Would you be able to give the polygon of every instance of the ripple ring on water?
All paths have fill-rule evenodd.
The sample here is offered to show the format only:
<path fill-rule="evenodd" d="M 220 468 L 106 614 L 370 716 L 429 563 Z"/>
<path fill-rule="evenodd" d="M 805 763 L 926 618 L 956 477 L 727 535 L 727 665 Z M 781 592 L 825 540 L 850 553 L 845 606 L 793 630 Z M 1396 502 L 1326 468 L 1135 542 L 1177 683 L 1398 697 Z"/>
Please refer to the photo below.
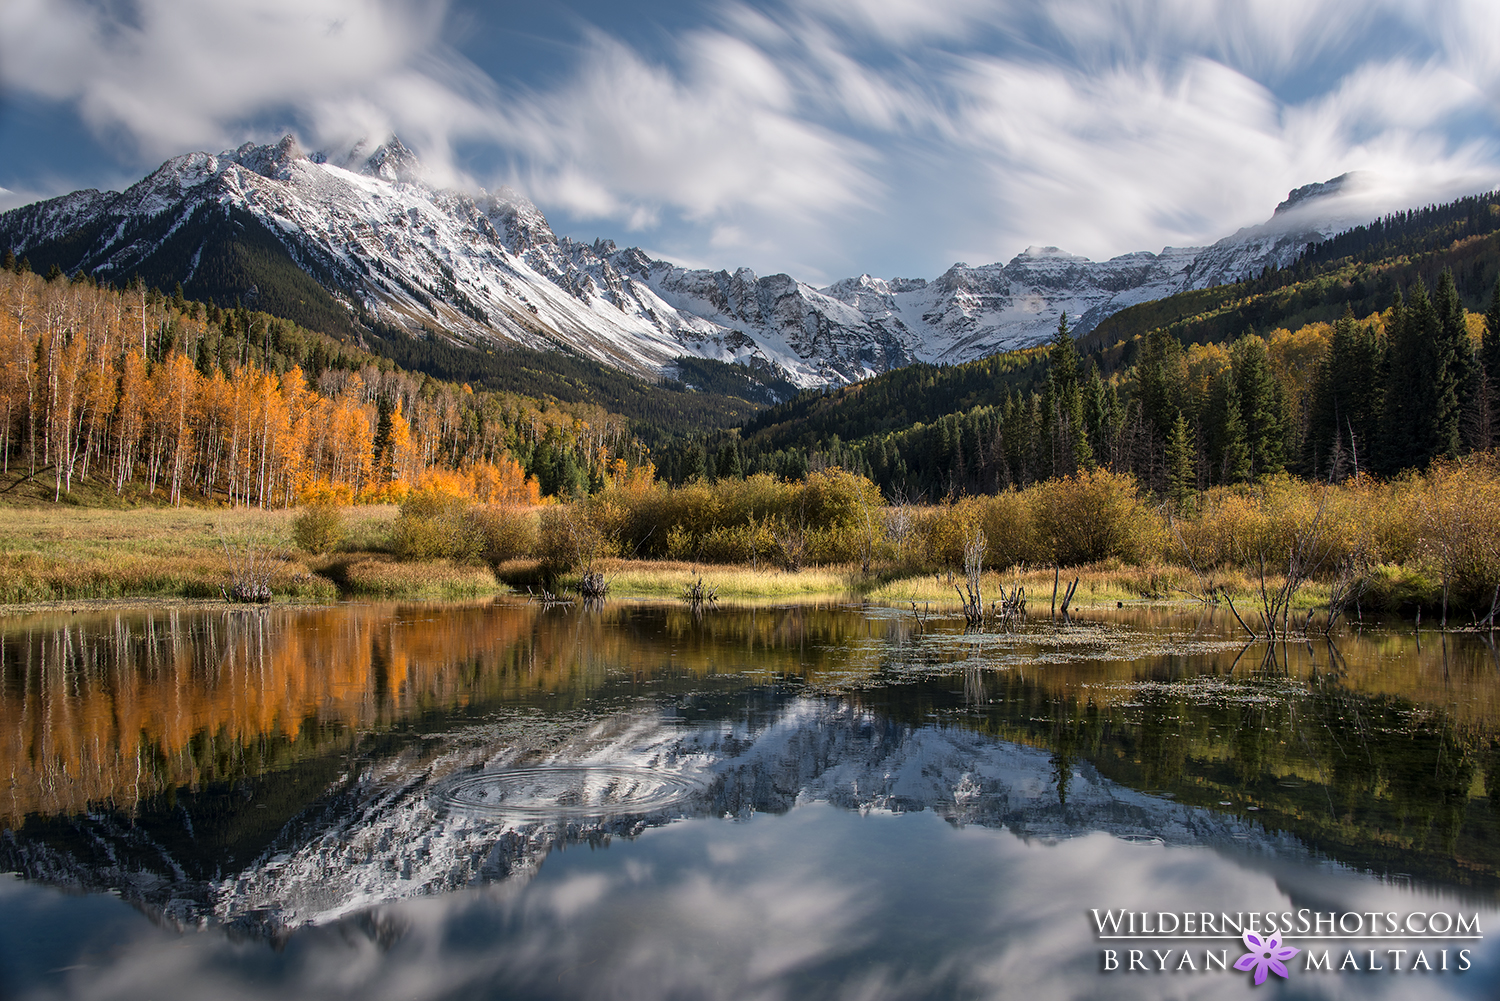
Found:
<path fill-rule="evenodd" d="M 667 810 L 701 788 L 694 780 L 678 774 L 629 765 L 611 764 L 550 765 L 465 772 L 442 781 L 434 791 L 434 798 L 449 809 L 471 816 L 540 819 L 616 816 L 622 814 L 654 814 Z"/>

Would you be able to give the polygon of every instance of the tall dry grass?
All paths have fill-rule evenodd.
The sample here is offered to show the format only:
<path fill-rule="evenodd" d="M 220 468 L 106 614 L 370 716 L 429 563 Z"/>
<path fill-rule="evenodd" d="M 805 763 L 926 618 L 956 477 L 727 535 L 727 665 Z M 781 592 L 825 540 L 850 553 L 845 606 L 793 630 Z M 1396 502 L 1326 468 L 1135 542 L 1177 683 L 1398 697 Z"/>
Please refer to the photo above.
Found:
<path fill-rule="evenodd" d="M 231 559 L 222 546 L 222 539 L 252 537 L 289 541 L 291 513 L 180 508 L 92 509 L 63 506 L 0 508 L 0 603 L 139 597 L 218 598 L 231 579 Z M 329 600 L 337 596 L 336 588 L 285 546 L 284 558 L 278 558 L 269 575 L 276 597 L 306 600 Z"/>
<path fill-rule="evenodd" d="M 743 581 L 720 593 L 864 593 L 921 596 L 948 601 L 952 593 L 941 576 L 963 570 L 965 540 L 985 537 L 984 568 L 1012 582 L 1077 567 L 1094 594 L 1160 598 L 1204 593 L 1222 586 L 1241 592 L 1281 585 L 1297 552 L 1312 594 L 1350 594 L 1367 610 L 1451 609 L 1483 614 L 1500 591 L 1500 461 L 1480 455 L 1385 482 L 1362 477 L 1334 486 L 1284 476 L 1203 492 L 1183 511 L 1170 514 L 1125 474 L 1094 471 L 1017 490 L 934 505 L 885 505 L 870 481 L 839 470 L 816 472 L 799 484 L 762 476 L 677 488 L 643 484 L 615 485 L 579 503 L 528 508 L 494 506 L 415 491 L 399 507 L 356 506 L 337 510 L 338 542 L 312 531 L 328 513 L 176 509 L 0 508 L 0 602 L 141 595 L 217 596 L 229 570 L 217 540 L 225 530 L 285 538 L 291 556 L 279 570 L 278 595 L 327 599 L 336 590 L 368 594 L 465 594 L 493 589 L 494 568 L 529 561 L 554 577 L 621 560 L 656 561 L 661 580 L 632 563 L 642 593 L 677 593 L 683 568 L 737 567 Z M 306 539 L 305 549 L 292 549 L 294 536 Z"/>

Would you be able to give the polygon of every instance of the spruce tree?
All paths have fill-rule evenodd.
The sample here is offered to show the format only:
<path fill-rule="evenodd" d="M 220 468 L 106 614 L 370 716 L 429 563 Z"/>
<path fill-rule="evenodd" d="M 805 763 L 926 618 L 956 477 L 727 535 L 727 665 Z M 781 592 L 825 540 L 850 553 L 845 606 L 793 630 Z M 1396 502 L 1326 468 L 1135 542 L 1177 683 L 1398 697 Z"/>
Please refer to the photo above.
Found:
<path fill-rule="evenodd" d="M 1492 388 L 1500 391 L 1500 277 L 1498 275 L 1491 294 L 1489 307 L 1485 317 L 1480 360 Z"/>
<path fill-rule="evenodd" d="M 1423 468 L 1437 457 L 1458 455 L 1465 392 L 1471 385 L 1472 352 L 1461 306 L 1450 274 L 1445 272 L 1439 283 L 1435 299 L 1430 299 L 1420 278 L 1414 284 L 1391 326 L 1383 421 L 1387 442 L 1380 458 L 1385 472 L 1392 473 L 1408 468 Z"/>
<path fill-rule="evenodd" d="M 1049 471 L 1053 476 L 1068 475 L 1080 467 L 1087 468 L 1092 462 L 1092 453 L 1087 436 L 1084 401 L 1079 378 L 1080 358 L 1064 312 L 1061 316 L 1049 352 L 1049 374 L 1043 397 L 1043 416 L 1047 423 L 1045 433 L 1051 446 L 1052 458 Z"/>
<path fill-rule="evenodd" d="M 1109 396 L 1096 363 L 1092 363 L 1088 375 L 1082 387 L 1082 393 L 1085 429 L 1091 453 L 1091 465 L 1102 465 L 1108 461 L 1107 441 L 1111 434 L 1109 426 Z"/>
<path fill-rule="evenodd" d="M 736 443 L 732 441 L 725 444 L 719 453 L 716 465 L 719 478 L 726 478 L 743 479 L 743 474 L 740 454 Z"/>
<path fill-rule="evenodd" d="M 1241 414 L 1233 373 L 1227 370 L 1218 374 L 1210 384 L 1205 412 L 1205 444 L 1212 477 L 1220 484 L 1235 484 L 1251 479 L 1252 468 L 1245 424 Z"/>
<path fill-rule="evenodd" d="M 1220 474 L 1224 483 L 1231 484 L 1249 481 L 1254 473 L 1245 425 L 1240 413 L 1237 398 L 1232 392 L 1227 398 L 1223 426 L 1223 449 L 1220 461 Z"/>
<path fill-rule="evenodd" d="M 1240 338 L 1233 346 L 1235 387 L 1250 451 L 1253 475 L 1257 477 L 1281 472 L 1285 466 L 1285 447 L 1287 434 L 1284 396 L 1271 370 L 1265 343 L 1260 337 L 1251 335 Z"/>
<path fill-rule="evenodd" d="M 1385 334 L 1386 346 L 1381 359 L 1381 418 L 1373 466 L 1386 476 L 1405 468 L 1407 456 L 1411 449 L 1411 414 L 1413 402 L 1409 396 L 1407 372 L 1412 364 L 1406 336 L 1407 312 L 1404 296 L 1397 288 L 1392 305 L 1385 314 Z"/>
<path fill-rule="evenodd" d="M 1171 430 L 1176 416 L 1182 409 L 1186 369 L 1183 349 L 1176 337 L 1166 330 L 1156 329 L 1145 337 L 1136 367 L 1137 381 L 1137 395 L 1141 416 L 1155 435 L 1158 442 L 1164 441 Z"/>
<path fill-rule="evenodd" d="M 1373 329 L 1358 328 L 1352 311 L 1346 308 L 1345 314 L 1336 322 L 1328 351 L 1320 363 L 1313 380 L 1308 422 L 1308 439 L 1305 444 L 1307 467 L 1314 477 L 1330 473 L 1330 460 L 1336 452 L 1356 468 L 1369 468 L 1371 446 L 1380 412 L 1380 348 Z"/>
<path fill-rule="evenodd" d="M 383 394 L 377 399 L 377 427 L 372 443 L 373 466 L 379 483 L 389 482 L 393 477 L 392 435 L 393 431 L 393 406 L 389 397 Z"/>
<path fill-rule="evenodd" d="M 1035 434 L 1032 407 L 1028 401 L 1018 395 L 1007 400 L 1005 415 L 1003 419 L 1003 432 L 1006 462 L 1015 485 L 1024 486 L 1033 482 L 1034 476 L 1032 459 L 1033 445 Z"/>
<path fill-rule="evenodd" d="M 1113 464 L 1116 460 L 1116 451 L 1125 422 L 1125 410 L 1120 398 L 1118 388 L 1113 381 L 1106 385 L 1105 401 L 1106 425 L 1107 432 L 1105 438 L 1100 444 L 1106 451 L 1101 461 Z"/>
<path fill-rule="evenodd" d="M 1474 391 L 1475 363 L 1472 341 L 1468 333 L 1466 314 L 1451 271 L 1446 269 L 1440 275 L 1433 302 L 1438 321 L 1438 337 L 1432 352 L 1433 398 L 1431 457 L 1456 457 L 1463 446 L 1463 417 Z"/>
<path fill-rule="evenodd" d="M 1049 381 L 1055 393 L 1061 398 L 1078 386 L 1079 355 L 1067 321 L 1067 315 L 1065 311 L 1060 317 L 1049 351 Z"/>
<path fill-rule="evenodd" d="M 1474 441 L 1475 447 L 1485 449 L 1494 446 L 1494 425 L 1500 414 L 1500 277 L 1497 277 L 1491 296 L 1482 334 L 1480 351 L 1476 362 L 1476 397 L 1473 408 L 1478 412 L 1483 431 L 1482 440 Z"/>
<path fill-rule="evenodd" d="M 1167 496 L 1179 510 L 1185 510 L 1190 504 L 1196 489 L 1195 462 L 1195 450 L 1186 417 L 1179 411 L 1167 437 L 1165 460 L 1167 477 Z"/>

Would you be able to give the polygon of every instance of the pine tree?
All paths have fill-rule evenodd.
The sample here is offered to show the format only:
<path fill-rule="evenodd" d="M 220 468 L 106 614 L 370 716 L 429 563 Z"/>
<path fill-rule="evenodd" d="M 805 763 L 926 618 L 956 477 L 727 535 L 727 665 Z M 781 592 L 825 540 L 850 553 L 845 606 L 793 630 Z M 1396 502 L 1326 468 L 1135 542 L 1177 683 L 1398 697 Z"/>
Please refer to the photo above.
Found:
<path fill-rule="evenodd" d="M 1251 459 L 1253 475 L 1257 477 L 1276 473 L 1284 470 L 1287 429 L 1285 397 L 1271 370 L 1265 342 L 1256 335 L 1241 337 L 1233 346 L 1235 389 L 1245 426 Z"/>
<path fill-rule="evenodd" d="M 1206 450 L 1212 476 L 1218 483 L 1229 484 L 1244 482 L 1251 478 L 1252 467 L 1246 429 L 1241 413 L 1233 374 L 1227 370 L 1218 374 L 1210 384 L 1206 406 L 1205 423 Z"/>
<path fill-rule="evenodd" d="M 1346 309 L 1345 314 L 1335 324 L 1329 348 L 1313 380 L 1306 447 L 1307 468 L 1316 477 L 1330 472 L 1330 460 L 1336 452 L 1355 467 L 1368 467 L 1373 439 L 1380 410 L 1380 348 L 1373 329 L 1358 329 L 1352 310 Z"/>
<path fill-rule="evenodd" d="M 1196 452 L 1185 416 L 1179 411 L 1167 437 L 1166 449 L 1167 495 L 1178 510 L 1185 510 L 1191 503 L 1196 488 L 1195 463 Z"/>
<path fill-rule="evenodd" d="M 1433 303 L 1438 320 L 1438 338 L 1432 354 L 1433 398 L 1432 441 L 1433 457 L 1457 457 L 1463 446 L 1462 428 L 1464 415 L 1475 388 L 1475 362 L 1472 341 L 1468 333 L 1466 314 L 1451 271 L 1446 269 L 1440 275 Z"/>

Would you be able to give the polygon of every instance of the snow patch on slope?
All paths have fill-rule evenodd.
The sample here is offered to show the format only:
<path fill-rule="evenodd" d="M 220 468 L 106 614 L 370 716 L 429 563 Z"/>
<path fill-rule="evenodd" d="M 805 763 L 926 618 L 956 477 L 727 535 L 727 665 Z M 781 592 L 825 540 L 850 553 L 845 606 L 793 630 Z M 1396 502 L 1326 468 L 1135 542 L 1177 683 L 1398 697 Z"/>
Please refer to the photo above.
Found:
<path fill-rule="evenodd" d="M 1096 262 L 1050 247 L 1031 247 L 1004 264 L 956 265 L 934 280 L 850 277 L 820 290 L 783 274 L 687 269 L 602 240 L 587 244 L 556 236 L 537 206 L 509 188 L 466 194 L 432 187 L 415 155 L 396 138 L 371 150 L 361 145 L 338 155 L 304 152 L 290 135 L 277 144 L 177 156 L 122 193 L 83 191 L 0 214 L 0 232 L 18 251 L 92 227 L 99 233 L 75 266 L 116 279 L 127 276 L 154 248 L 127 235 L 143 220 L 174 218 L 169 234 L 205 205 L 249 212 L 342 301 L 418 335 L 429 330 L 481 347 L 511 342 L 536 348 L 569 350 L 647 376 L 660 375 L 682 354 L 767 367 L 800 387 L 847 383 L 917 361 L 960 362 L 1045 341 L 1065 311 L 1081 334 L 1124 307 L 1257 274 L 1266 265 L 1289 265 L 1307 244 L 1348 226 L 1324 211 L 1352 191 L 1350 176 L 1296 189 L 1271 220 L 1205 248 L 1168 248 Z"/>

